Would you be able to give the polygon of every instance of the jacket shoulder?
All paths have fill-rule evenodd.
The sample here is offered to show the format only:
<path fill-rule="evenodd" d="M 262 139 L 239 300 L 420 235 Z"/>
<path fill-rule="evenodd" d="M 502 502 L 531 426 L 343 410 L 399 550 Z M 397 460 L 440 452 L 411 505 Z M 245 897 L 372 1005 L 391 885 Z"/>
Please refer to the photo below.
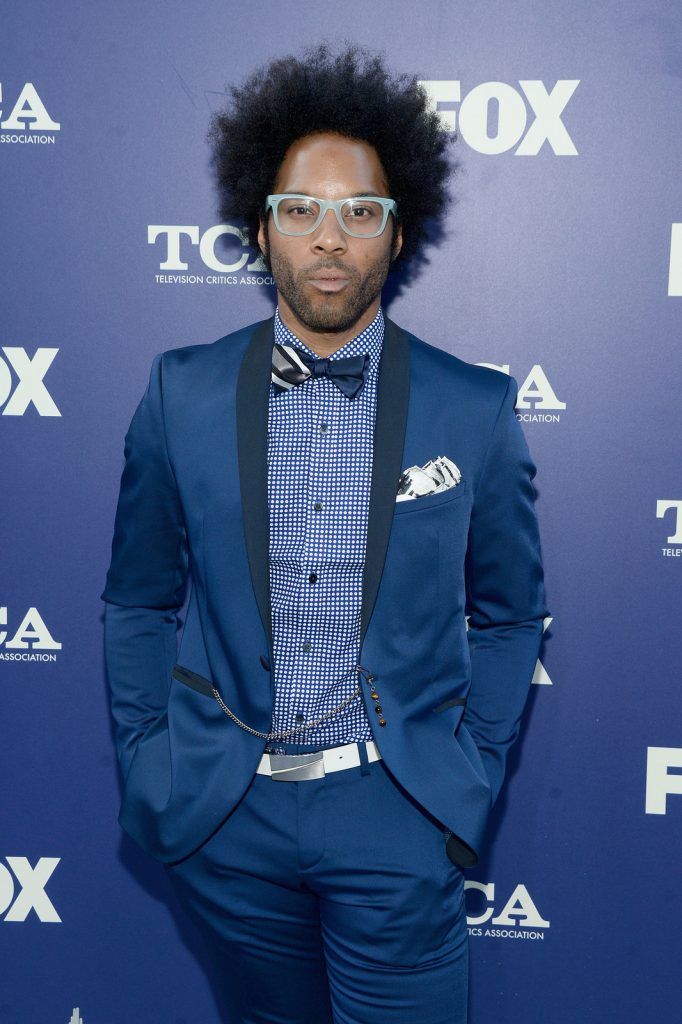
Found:
<path fill-rule="evenodd" d="M 457 390 L 460 397 L 470 399 L 477 404 L 491 402 L 494 407 L 498 409 L 510 383 L 510 375 L 494 368 L 467 362 L 454 354 L 450 353 L 402 328 L 407 336 L 414 373 L 431 379 L 434 387 L 442 388 L 451 393 L 453 388 Z M 512 386 L 516 385 L 515 378 L 511 377 Z"/>
<path fill-rule="evenodd" d="M 171 348 L 158 354 L 162 364 L 172 372 L 185 366 L 189 371 L 209 370 L 218 360 L 223 366 L 226 360 L 233 360 L 238 365 L 256 329 L 273 317 L 239 328 L 211 342 L 193 344 Z"/>

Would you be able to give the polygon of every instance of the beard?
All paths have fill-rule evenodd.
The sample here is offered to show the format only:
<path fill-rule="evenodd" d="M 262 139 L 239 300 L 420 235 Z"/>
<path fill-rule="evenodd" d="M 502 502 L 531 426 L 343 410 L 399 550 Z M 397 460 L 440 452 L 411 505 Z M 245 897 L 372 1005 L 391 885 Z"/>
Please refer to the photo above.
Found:
<path fill-rule="evenodd" d="M 300 322 L 309 330 L 322 333 L 339 333 L 349 331 L 379 295 L 387 278 L 392 260 L 391 250 L 385 253 L 372 263 L 364 277 L 360 277 L 352 267 L 334 265 L 316 266 L 315 271 L 337 270 L 348 278 L 348 285 L 339 293 L 325 293 L 312 288 L 308 283 L 313 270 L 295 272 L 290 261 L 283 254 L 272 253 L 266 231 L 265 258 L 270 267 L 278 290 Z"/>

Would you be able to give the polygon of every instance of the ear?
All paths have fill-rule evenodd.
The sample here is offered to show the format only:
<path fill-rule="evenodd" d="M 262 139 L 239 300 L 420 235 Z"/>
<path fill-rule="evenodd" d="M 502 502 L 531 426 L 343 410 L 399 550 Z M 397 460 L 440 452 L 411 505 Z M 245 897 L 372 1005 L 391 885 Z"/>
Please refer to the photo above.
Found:
<path fill-rule="evenodd" d="M 262 214 L 259 211 L 259 227 L 257 235 L 258 244 L 262 253 L 264 253 L 266 246 L 266 241 L 264 227 L 264 222 Z"/>
<path fill-rule="evenodd" d="M 403 239 L 402 236 L 402 225 L 398 224 L 395 229 L 392 245 L 392 261 L 396 259 L 402 248 Z"/>

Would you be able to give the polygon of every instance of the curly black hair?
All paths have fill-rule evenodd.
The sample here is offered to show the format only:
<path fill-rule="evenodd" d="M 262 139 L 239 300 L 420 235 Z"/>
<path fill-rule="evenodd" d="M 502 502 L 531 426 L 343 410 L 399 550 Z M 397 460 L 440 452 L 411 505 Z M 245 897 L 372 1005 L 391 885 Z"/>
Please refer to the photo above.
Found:
<path fill-rule="evenodd" d="M 376 150 L 387 178 L 390 196 L 396 200 L 403 233 L 403 246 L 393 265 L 408 262 L 436 230 L 452 197 L 447 190 L 447 178 L 460 167 L 458 161 L 447 160 L 446 149 L 456 136 L 445 132 L 435 111 L 429 109 L 428 95 L 416 76 L 390 76 L 382 57 L 347 41 L 344 50 L 334 57 L 327 41 L 305 50 L 302 57 L 287 56 L 257 68 L 240 86 L 228 86 L 234 105 L 212 113 L 207 136 L 218 189 L 220 218 L 223 222 L 244 224 L 251 242 L 255 241 L 266 195 L 273 192 L 279 168 L 288 149 L 299 138 L 325 130 L 370 143 Z"/>

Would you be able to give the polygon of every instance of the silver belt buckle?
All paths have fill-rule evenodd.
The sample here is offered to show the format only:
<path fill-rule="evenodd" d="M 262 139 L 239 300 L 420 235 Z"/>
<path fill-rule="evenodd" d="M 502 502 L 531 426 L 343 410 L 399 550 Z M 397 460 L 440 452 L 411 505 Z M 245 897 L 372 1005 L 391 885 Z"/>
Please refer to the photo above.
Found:
<path fill-rule="evenodd" d="M 287 754 L 269 754 L 271 774 L 271 778 L 280 781 L 300 781 L 321 778 L 325 775 L 323 751 L 314 751 L 309 753 L 295 755 Z"/>

